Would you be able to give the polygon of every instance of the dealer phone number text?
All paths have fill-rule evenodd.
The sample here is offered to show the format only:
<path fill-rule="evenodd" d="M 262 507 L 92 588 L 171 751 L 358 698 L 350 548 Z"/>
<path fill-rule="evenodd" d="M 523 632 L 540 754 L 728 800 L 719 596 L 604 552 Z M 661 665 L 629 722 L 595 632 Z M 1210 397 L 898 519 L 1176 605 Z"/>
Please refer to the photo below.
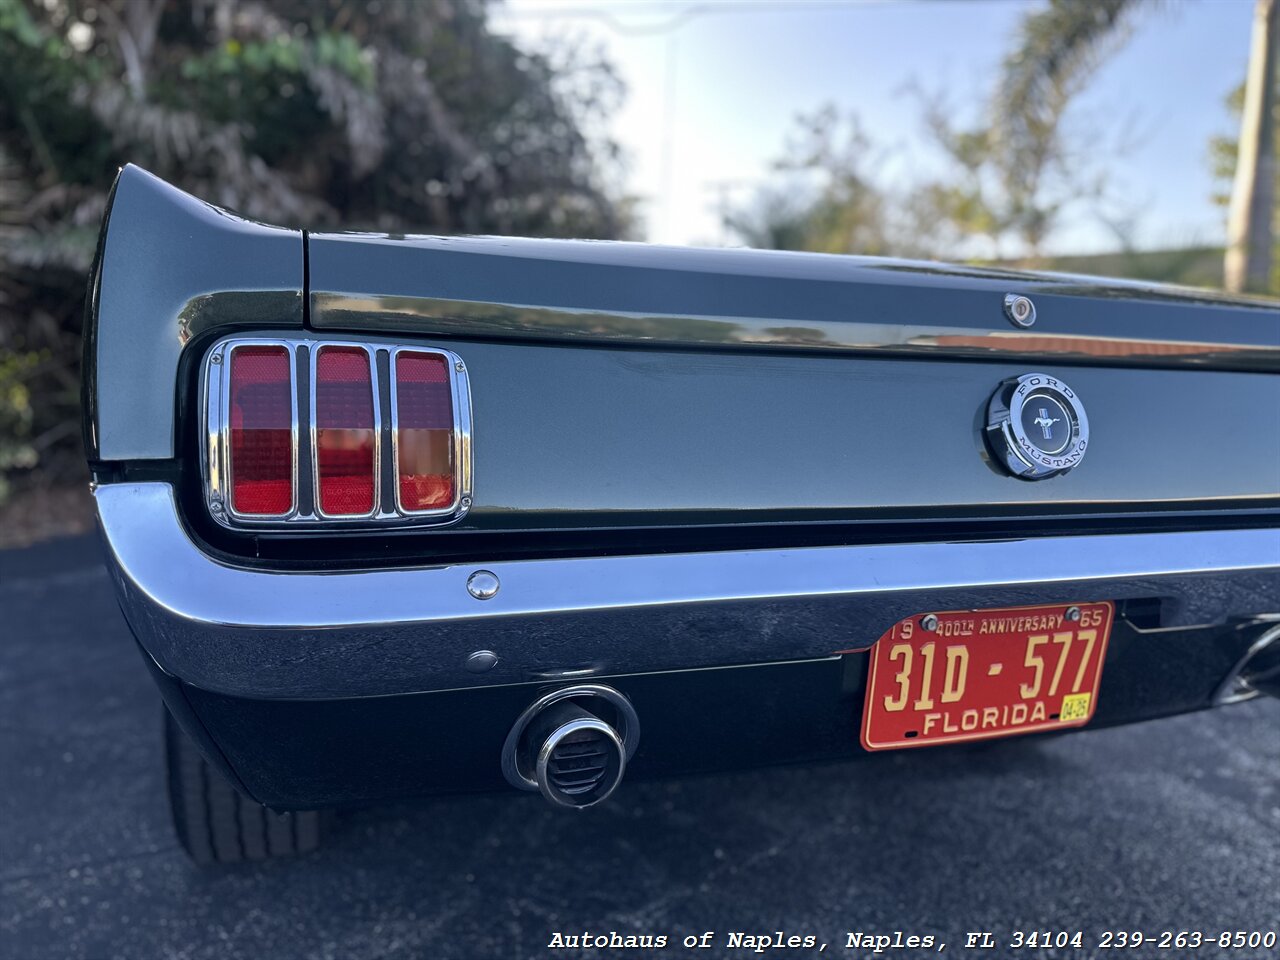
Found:
<path fill-rule="evenodd" d="M 1095 946 L 1099 949 L 1127 950 L 1146 947 L 1160 949 L 1194 949 L 1204 946 L 1212 946 L 1222 949 L 1274 949 L 1278 941 L 1277 931 L 1222 931 L 1215 934 L 1201 931 L 1160 931 L 1152 934 L 1139 930 L 1102 931 Z M 1014 931 L 1007 942 L 1010 949 L 1081 948 L 1085 946 L 1084 934 L 1079 931 Z M 965 945 L 971 948 L 993 947 L 997 945 L 990 934 L 970 934 Z"/>

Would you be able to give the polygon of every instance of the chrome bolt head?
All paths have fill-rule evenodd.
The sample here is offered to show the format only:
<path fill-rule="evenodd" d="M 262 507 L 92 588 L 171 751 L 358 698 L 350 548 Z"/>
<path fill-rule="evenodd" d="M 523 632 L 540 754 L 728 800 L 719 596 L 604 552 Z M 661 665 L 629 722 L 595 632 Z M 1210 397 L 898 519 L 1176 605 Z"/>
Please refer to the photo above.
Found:
<path fill-rule="evenodd" d="M 494 573 L 486 570 L 478 570 L 471 574 L 467 581 L 467 589 L 471 596 L 478 600 L 488 600 L 495 596 L 500 587 L 500 581 Z"/>
<path fill-rule="evenodd" d="M 455 370 L 458 372 L 463 372 L 465 368 L 463 361 L 457 361 L 455 364 Z"/>
<path fill-rule="evenodd" d="M 217 514 L 221 513 L 224 509 L 221 501 L 217 500 L 212 500 L 209 505 L 209 508 L 212 513 Z"/>
<path fill-rule="evenodd" d="M 460 503 L 463 508 L 469 508 L 472 503 L 472 497 L 462 497 Z"/>
<path fill-rule="evenodd" d="M 1081 617 L 1081 612 L 1079 608 L 1080 607 L 1072 606 L 1065 611 L 1065 618 L 1069 621 L 1078 621 Z"/>
<path fill-rule="evenodd" d="M 1021 328 L 1029 328 L 1036 322 L 1036 308 L 1029 297 L 1019 294 L 1010 293 L 1005 296 L 1003 303 L 1005 314 L 1012 324 Z"/>
<path fill-rule="evenodd" d="M 214 364 L 220 364 L 222 361 L 222 354 L 218 353 L 214 353 L 210 358 L 210 362 Z"/>
<path fill-rule="evenodd" d="M 482 673 L 490 670 L 498 664 L 500 658 L 491 650 L 479 650 L 470 654 L 465 662 L 467 670 L 474 673 Z"/>
<path fill-rule="evenodd" d="M 923 629 L 931 632 L 937 630 L 939 622 L 937 616 L 930 614 L 921 618 L 920 624 Z"/>

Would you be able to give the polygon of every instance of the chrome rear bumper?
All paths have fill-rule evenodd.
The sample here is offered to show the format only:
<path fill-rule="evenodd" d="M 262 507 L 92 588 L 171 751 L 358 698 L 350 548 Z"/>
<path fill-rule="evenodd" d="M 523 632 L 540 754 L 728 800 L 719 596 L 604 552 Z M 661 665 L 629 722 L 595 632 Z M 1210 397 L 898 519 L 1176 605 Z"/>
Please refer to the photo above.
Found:
<path fill-rule="evenodd" d="M 902 616 L 933 610 L 1103 599 L 1166 598 L 1164 626 L 1185 626 L 1251 618 L 1280 610 L 1280 530 L 1266 529 L 1061 537 L 985 542 L 950 542 L 500 562 L 483 566 L 497 578 L 498 592 L 481 601 L 467 589 L 477 564 L 333 573 L 280 572 L 229 566 L 205 554 L 185 530 L 170 484 L 154 482 L 102 485 L 96 492 L 99 516 L 124 612 L 139 642 L 165 672 L 210 691 L 245 697 L 296 699 L 353 697 L 728 665 L 810 659 L 868 646 Z M 497 661 L 480 673 L 470 656 L 480 650 L 496 653 Z"/>

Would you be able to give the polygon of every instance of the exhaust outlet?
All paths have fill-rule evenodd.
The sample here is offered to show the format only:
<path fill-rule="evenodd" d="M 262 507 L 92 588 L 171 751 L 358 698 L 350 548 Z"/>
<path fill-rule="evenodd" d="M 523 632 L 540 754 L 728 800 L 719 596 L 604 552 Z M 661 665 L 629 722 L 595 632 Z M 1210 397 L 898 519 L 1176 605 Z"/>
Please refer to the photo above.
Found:
<path fill-rule="evenodd" d="M 1270 638 L 1246 663 L 1241 673 L 1242 682 L 1260 694 L 1280 698 L 1280 627 L 1270 631 Z"/>
<path fill-rule="evenodd" d="M 531 721 L 524 741 L 532 761 L 539 790 L 546 799 L 556 805 L 570 807 L 585 807 L 606 799 L 621 781 L 626 766 L 625 747 L 612 726 L 572 702 L 561 702 L 546 709 Z"/>
<path fill-rule="evenodd" d="M 1213 701 L 1219 705 L 1241 702 L 1262 695 L 1280 698 L 1280 624 L 1265 631 L 1256 639 L 1217 690 Z"/>
<path fill-rule="evenodd" d="M 600 685 L 583 685 L 551 691 L 525 710 L 508 735 L 502 754 L 503 772 L 510 783 L 523 790 L 538 790 L 549 802 L 558 807 L 585 808 L 607 799 L 621 782 L 628 761 L 638 743 L 639 723 L 631 703 L 618 691 Z"/>

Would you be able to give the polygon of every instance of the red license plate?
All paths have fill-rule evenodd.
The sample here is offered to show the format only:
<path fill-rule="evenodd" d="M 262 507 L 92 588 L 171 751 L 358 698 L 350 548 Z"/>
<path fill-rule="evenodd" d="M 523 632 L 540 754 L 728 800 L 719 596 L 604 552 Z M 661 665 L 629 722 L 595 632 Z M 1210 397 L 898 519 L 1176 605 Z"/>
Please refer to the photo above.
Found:
<path fill-rule="evenodd" d="M 994 738 L 1085 725 L 1093 716 L 1114 611 L 1110 601 L 986 610 L 961 610 L 914 616 L 898 622 L 872 648 L 861 734 L 862 746 L 873 751 Z"/>

